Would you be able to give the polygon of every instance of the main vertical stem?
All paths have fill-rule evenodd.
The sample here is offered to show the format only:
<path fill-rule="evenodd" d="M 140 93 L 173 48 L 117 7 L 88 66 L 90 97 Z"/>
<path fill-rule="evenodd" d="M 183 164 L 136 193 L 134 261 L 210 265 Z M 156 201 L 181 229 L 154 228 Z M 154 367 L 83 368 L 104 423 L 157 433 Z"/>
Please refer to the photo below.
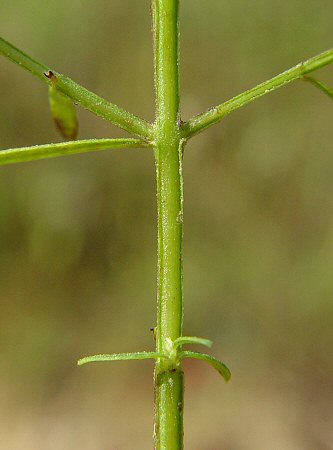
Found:
<path fill-rule="evenodd" d="M 155 140 L 155 153 L 157 180 L 158 225 L 158 307 L 156 337 L 157 351 L 167 355 L 170 351 L 170 340 L 173 341 L 182 334 L 183 311 L 182 266 L 183 208 L 183 190 L 182 167 L 183 145 L 180 134 L 179 125 L 179 48 L 178 39 L 179 29 L 178 18 L 179 0 L 152 0 L 155 67 L 156 107 Z M 183 446 L 183 374 L 181 366 L 176 360 L 162 358 L 156 361 L 155 372 L 155 450 L 181 450 Z"/>

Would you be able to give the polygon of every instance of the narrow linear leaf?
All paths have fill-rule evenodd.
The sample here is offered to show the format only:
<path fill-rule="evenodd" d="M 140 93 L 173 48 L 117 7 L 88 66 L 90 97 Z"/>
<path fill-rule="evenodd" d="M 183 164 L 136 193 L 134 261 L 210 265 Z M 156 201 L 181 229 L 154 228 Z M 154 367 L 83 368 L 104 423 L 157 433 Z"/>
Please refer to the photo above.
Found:
<path fill-rule="evenodd" d="M 76 110 L 73 101 L 69 97 L 57 90 L 57 78 L 52 71 L 47 71 L 49 72 L 44 75 L 51 80 L 51 84 L 49 88 L 49 100 L 51 113 L 56 124 L 56 125 L 63 137 L 73 140 L 77 139 L 78 129 L 78 123 Z"/>
<path fill-rule="evenodd" d="M 332 99 L 333 99 L 333 89 L 325 85 L 325 84 L 318 80 L 312 77 L 305 76 L 304 79 L 304 80 L 309 81 Z"/>
<path fill-rule="evenodd" d="M 154 352 L 147 352 L 142 352 L 127 353 L 117 354 L 102 354 L 85 357 L 80 359 L 77 364 L 80 365 L 93 362 L 115 361 L 134 360 L 153 359 L 162 358 L 166 358 L 166 356 L 160 353 Z"/>
<path fill-rule="evenodd" d="M 203 338 L 195 337 L 182 336 L 174 340 L 173 344 L 176 349 L 180 346 L 187 344 L 196 344 L 205 346 L 211 348 L 213 344 L 214 343 L 210 340 Z"/>
<path fill-rule="evenodd" d="M 178 356 L 182 359 L 185 358 L 189 358 L 198 359 L 207 362 L 215 368 L 222 376 L 225 380 L 225 381 L 229 381 L 231 377 L 231 373 L 229 369 L 224 363 L 210 355 L 202 353 L 195 352 L 189 351 L 184 351 Z"/>
<path fill-rule="evenodd" d="M 83 140 L 72 142 L 68 142 L 52 144 L 39 145 L 28 147 L 0 150 L 0 165 L 5 165 L 13 163 L 25 162 L 29 161 L 56 157 L 74 154 L 83 153 L 120 148 L 144 148 L 152 146 L 149 142 L 138 139 L 129 138 L 125 139 L 97 139 Z"/>

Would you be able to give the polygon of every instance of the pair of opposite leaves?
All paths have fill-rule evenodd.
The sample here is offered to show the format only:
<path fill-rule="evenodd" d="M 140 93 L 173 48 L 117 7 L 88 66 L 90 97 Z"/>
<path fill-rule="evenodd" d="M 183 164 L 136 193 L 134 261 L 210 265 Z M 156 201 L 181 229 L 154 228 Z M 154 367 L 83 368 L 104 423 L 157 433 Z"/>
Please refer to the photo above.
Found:
<path fill-rule="evenodd" d="M 77 138 L 78 130 L 78 123 L 76 111 L 75 107 L 72 100 L 64 94 L 60 92 L 57 88 L 57 77 L 50 71 L 44 74 L 51 82 L 49 89 L 49 100 L 51 113 L 56 124 L 59 130 L 63 137 L 67 139 L 74 140 Z"/>

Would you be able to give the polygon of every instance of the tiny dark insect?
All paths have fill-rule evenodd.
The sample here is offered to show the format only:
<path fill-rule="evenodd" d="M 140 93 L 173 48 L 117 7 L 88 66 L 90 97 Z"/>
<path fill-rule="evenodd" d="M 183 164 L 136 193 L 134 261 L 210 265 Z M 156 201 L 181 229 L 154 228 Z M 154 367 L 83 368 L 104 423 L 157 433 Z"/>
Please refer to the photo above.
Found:
<path fill-rule="evenodd" d="M 54 75 L 52 71 L 50 71 L 46 72 L 48 73 L 44 72 L 44 75 L 48 78 L 52 78 Z"/>
<path fill-rule="evenodd" d="M 156 342 L 156 328 L 152 327 L 151 329 L 150 327 L 150 330 L 153 334 L 153 336 Z"/>
<path fill-rule="evenodd" d="M 44 75 L 51 80 L 52 83 L 55 84 L 57 80 L 57 78 L 51 70 L 47 71 L 49 72 L 44 72 Z"/>

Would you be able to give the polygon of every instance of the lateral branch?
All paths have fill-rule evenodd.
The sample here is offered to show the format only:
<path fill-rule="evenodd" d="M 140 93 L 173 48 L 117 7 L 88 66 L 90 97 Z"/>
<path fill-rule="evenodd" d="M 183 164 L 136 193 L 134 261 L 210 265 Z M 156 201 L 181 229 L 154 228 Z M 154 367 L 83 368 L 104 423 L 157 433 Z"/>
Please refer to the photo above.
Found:
<path fill-rule="evenodd" d="M 255 87 L 240 94 L 223 103 L 212 108 L 205 112 L 195 116 L 183 124 L 182 128 L 183 136 L 187 139 L 201 132 L 205 129 L 221 121 L 226 116 L 253 101 L 291 82 L 302 78 L 307 74 L 317 70 L 333 62 L 333 49 L 330 49 L 301 63 L 266 81 L 260 84 Z"/>
<path fill-rule="evenodd" d="M 151 138 L 153 128 L 151 124 L 116 105 L 102 98 L 65 76 L 59 73 L 47 66 L 33 59 L 22 51 L 0 37 L 0 54 L 32 73 L 50 86 L 52 81 L 45 75 L 51 71 L 57 78 L 57 89 L 61 92 L 69 97 L 76 103 L 80 105 L 86 109 L 130 133 L 138 135 L 144 138 Z"/>

